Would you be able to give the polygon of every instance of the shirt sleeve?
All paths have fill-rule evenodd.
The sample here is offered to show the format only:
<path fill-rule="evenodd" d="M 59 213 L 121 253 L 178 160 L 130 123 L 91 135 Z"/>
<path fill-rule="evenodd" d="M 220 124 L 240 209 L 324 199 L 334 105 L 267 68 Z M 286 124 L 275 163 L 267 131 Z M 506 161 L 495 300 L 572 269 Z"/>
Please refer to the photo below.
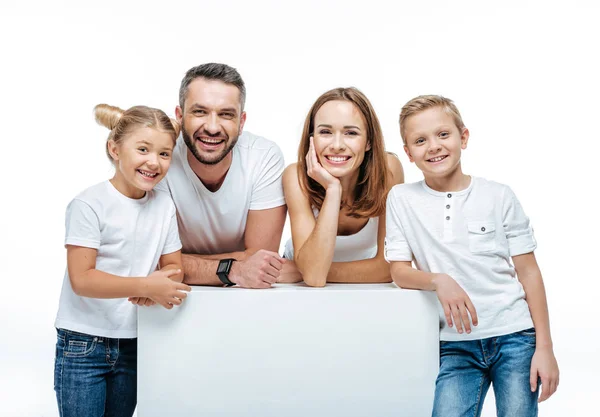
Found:
<path fill-rule="evenodd" d="M 65 225 L 66 230 L 65 237 L 65 245 L 72 245 L 97 249 L 100 247 L 101 239 L 100 224 L 98 216 L 91 206 L 80 200 L 74 198 L 67 207 Z"/>
<path fill-rule="evenodd" d="M 165 255 L 181 250 L 182 246 L 179 235 L 178 230 L 177 218 L 176 211 L 174 205 L 172 205 L 172 215 L 170 221 L 166 239 L 161 255 Z"/>
<path fill-rule="evenodd" d="M 281 206 L 285 204 L 282 182 L 282 175 L 284 168 L 284 159 L 281 150 L 276 146 L 271 146 L 263 160 L 259 171 L 253 186 L 252 195 L 249 210 L 263 210 Z"/>
<path fill-rule="evenodd" d="M 400 261 L 412 261 L 413 254 L 406 239 L 399 214 L 400 207 L 399 198 L 393 188 L 388 194 L 386 206 L 386 234 L 384 248 L 384 256 L 387 262 Z"/>
<path fill-rule="evenodd" d="M 509 247 L 509 253 L 511 257 L 514 256 L 532 252 L 536 249 L 537 245 L 530 222 L 512 189 L 506 186 L 503 198 L 503 224 L 504 230 Z"/>

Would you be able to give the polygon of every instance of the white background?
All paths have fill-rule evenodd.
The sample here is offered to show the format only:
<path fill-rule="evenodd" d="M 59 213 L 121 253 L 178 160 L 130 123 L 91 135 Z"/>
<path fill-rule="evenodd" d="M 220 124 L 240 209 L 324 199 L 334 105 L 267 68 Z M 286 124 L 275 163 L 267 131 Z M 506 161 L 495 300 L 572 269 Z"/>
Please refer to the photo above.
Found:
<path fill-rule="evenodd" d="M 471 133 L 469 147 L 463 155 L 463 171 L 511 185 L 532 220 L 539 245 L 536 254 L 546 282 L 556 356 L 561 368 L 561 384 L 555 396 L 541 406 L 540 416 L 587 416 L 595 414 L 599 387 L 597 299 L 600 282 L 596 264 L 599 236 L 597 197 L 598 186 L 600 67 L 597 61 L 600 12 L 592 3 L 511 1 L 499 3 L 468 1 L 405 2 L 361 1 L 157 1 L 122 2 L 110 0 L 92 3 L 72 1 L 24 1 L 0 5 L 0 104 L 3 183 L 0 208 L 2 301 L 0 305 L 0 416 L 57 416 L 53 386 L 54 318 L 65 265 L 64 216 L 65 206 L 80 191 L 111 176 L 111 166 L 103 153 L 107 131 L 93 122 L 92 107 L 103 102 L 126 108 L 139 103 L 161 108 L 173 116 L 180 80 L 188 68 L 206 62 L 223 62 L 238 68 L 247 85 L 247 130 L 278 142 L 288 163 L 294 162 L 303 120 L 311 104 L 323 92 L 336 86 L 356 86 L 370 98 L 382 123 L 388 149 L 399 154 L 409 182 L 422 179 L 402 151 L 397 122 L 400 107 L 416 94 L 439 93 L 455 100 Z M 495 415 L 490 397 L 483 416 Z"/>

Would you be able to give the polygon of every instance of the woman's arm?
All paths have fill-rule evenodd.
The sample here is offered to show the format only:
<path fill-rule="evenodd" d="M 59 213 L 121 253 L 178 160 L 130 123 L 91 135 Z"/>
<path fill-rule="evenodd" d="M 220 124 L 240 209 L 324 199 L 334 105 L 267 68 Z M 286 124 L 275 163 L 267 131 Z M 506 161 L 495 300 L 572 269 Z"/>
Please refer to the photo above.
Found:
<path fill-rule="evenodd" d="M 346 262 L 333 262 L 327 276 L 327 282 L 338 283 L 383 283 L 392 282 L 389 265 L 384 258 L 384 243 L 386 230 L 385 223 L 386 214 L 384 213 L 379 217 L 378 234 L 377 241 L 378 247 L 376 256 L 370 259 Z M 402 166 L 398 158 L 392 154 L 387 154 L 387 158 L 389 177 L 389 191 L 393 186 L 404 182 L 404 175 Z"/>
<path fill-rule="evenodd" d="M 328 272 L 332 262 L 337 232 L 341 200 L 341 185 L 335 183 L 327 187 L 324 202 L 316 221 L 308 199 L 302 191 L 299 184 L 296 164 L 292 164 L 286 168 L 283 174 L 283 184 L 285 197 L 289 212 L 294 250 L 294 260 L 303 277 L 306 284 L 310 286 L 321 287 L 325 285 Z"/>

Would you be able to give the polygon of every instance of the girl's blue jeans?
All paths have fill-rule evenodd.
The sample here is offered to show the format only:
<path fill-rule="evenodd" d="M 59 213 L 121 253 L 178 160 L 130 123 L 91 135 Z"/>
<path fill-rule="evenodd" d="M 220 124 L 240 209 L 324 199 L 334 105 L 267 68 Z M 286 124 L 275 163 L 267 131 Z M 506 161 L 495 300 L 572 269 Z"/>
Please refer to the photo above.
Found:
<path fill-rule="evenodd" d="M 94 336 L 57 328 L 57 337 L 54 378 L 54 386 L 56 393 L 60 417 L 131 417 L 136 407 L 137 383 L 136 379 L 137 367 L 137 339 L 118 339 Z"/>
<path fill-rule="evenodd" d="M 530 369 L 532 357 L 536 348 L 535 330 L 532 328 L 511 334 L 472 341 L 440 342 L 440 369 L 437 379 L 432 417 L 480 417 L 482 410 L 483 402 L 489 387 L 492 383 L 496 402 L 497 417 L 533 417 L 538 415 L 537 403 L 539 388 L 533 393 L 530 387 Z"/>

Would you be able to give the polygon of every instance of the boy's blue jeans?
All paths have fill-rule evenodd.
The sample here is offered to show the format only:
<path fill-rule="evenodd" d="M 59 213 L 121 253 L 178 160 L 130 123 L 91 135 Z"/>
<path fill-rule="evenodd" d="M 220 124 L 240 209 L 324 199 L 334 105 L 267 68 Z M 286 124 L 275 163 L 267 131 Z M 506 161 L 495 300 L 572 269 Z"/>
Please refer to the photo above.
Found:
<path fill-rule="evenodd" d="M 131 417 L 135 409 L 137 392 L 137 339 L 118 339 L 93 336 L 57 328 L 57 337 L 54 382 L 60 417 Z"/>
<path fill-rule="evenodd" d="M 539 385 L 535 393 L 530 390 L 530 369 L 532 357 L 536 348 L 535 330 L 532 328 L 511 334 L 472 341 L 440 342 L 440 369 L 437 379 L 432 417 L 480 417 L 482 410 L 483 402 L 489 387 L 492 382 L 496 401 L 497 417 L 530 417 L 537 416 L 538 409 L 537 404 Z"/>

